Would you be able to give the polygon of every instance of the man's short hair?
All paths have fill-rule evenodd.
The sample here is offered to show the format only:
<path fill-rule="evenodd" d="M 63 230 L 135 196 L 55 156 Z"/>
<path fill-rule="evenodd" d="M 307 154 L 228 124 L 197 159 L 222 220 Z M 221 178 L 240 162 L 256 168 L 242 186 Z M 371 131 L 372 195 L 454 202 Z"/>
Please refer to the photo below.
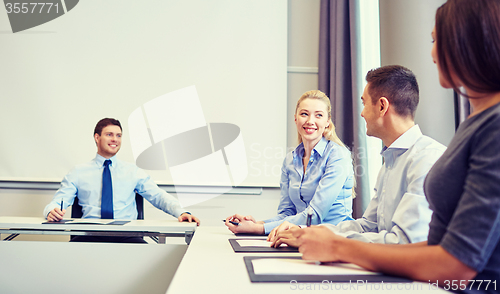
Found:
<path fill-rule="evenodd" d="M 386 97 L 391 105 L 393 106 L 397 114 L 403 117 L 407 117 L 409 116 L 414 119 L 419 100 L 419 90 L 416 78 L 412 71 L 402 66 L 396 65 L 389 65 L 370 70 L 366 76 L 366 80 L 368 83 L 368 94 L 371 96 L 373 104 L 377 103 L 378 99 L 382 97 Z"/>
<path fill-rule="evenodd" d="M 96 134 L 101 135 L 103 129 L 108 126 L 111 125 L 115 125 L 120 127 L 120 130 L 122 130 L 122 128 L 120 123 L 118 120 L 111 118 L 104 118 L 100 120 L 95 127 L 94 131 L 94 135 Z"/>

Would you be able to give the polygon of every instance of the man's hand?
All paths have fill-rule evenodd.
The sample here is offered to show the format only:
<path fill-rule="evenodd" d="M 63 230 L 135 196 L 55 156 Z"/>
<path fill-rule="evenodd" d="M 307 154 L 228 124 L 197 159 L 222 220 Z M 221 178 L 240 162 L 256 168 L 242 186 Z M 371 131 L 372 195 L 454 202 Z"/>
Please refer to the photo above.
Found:
<path fill-rule="evenodd" d="M 52 210 L 51 210 L 47 216 L 47 220 L 51 222 L 57 222 L 63 219 L 64 214 L 65 216 L 66 210 L 67 209 L 63 209 L 61 212 L 60 208 L 57 207 Z"/>
<path fill-rule="evenodd" d="M 178 217 L 178 221 L 181 222 L 185 221 L 190 222 L 196 222 L 198 227 L 200 224 L 200 220 L 196 217 L 195 216 L 188 213 L 183 213 Z"/>
<path fill-rule="evenodd" d="M 275 247 L 276 248 L 283 244 L 294 247 L 298 247 L 301 245 L 301 241 L 299 238 L 304 234 L 304 230 L 297 226 L 296 226 L 289 229 L 278 232 L 274 240 L 271 245 L 271 247 Z"/>
<path fill-rule="evenodd" d="M 335 234 L 328 228 L 324 226 L 312 226 L 307 228 L 301 229 L 302 233 L 294 235 L 297 237 L 296 244 L 298 244 L 299 250 L 302 254 L 302 258 L 308 260 L 316 260 L 322 262 L 335 262 L 341 260 L 337 250 L 340 248 L 341 242 L 346 240 L 345 238 Z M 284 243 L 288 244 L 285 239 Z M 288 231 L 294 230 L 292 229 Z"/>
<path fill-rule="evenodd" d="M 276 238 L 276 235 L 280 232 L 287 230 L 291 228 L 298 227 L 297 225 L 292 224 L 287 221 L 285 221 L 277 227 L 272 230 L 268 236 L 267 241 L 272 242 L 274 242 Z"/>

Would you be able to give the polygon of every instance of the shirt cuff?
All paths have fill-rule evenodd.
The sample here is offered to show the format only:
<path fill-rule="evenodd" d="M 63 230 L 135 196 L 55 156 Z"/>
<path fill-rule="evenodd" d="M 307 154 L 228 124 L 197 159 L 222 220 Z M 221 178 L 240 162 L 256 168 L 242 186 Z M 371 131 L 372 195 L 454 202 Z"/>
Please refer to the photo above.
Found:
<path fill-rule="evenodd" d="M 279 223 L 275 222 L 272 222 L 268 223 L 264 223 L 264 234 L 267 235 L 273 230 L 271 229 L 273 229 L 279 225 Z"/>

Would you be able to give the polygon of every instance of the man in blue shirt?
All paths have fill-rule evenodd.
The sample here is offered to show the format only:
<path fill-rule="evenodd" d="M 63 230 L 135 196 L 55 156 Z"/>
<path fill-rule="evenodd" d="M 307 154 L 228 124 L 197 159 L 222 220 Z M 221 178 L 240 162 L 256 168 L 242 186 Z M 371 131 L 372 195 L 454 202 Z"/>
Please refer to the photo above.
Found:
<path fill-rule="evenodd" d="M 120 122 L 114 119 L 106 118 L 98 122 L 94 131 L 94 138 L 97 148 L 97 155 L 92 161 L 77 166 L 63 178 L 60 189 L 56 192 L 52 201 L 45 207 L 44 214 L 49 222 L 62 220 L 68 206 L 72 205 L 76 196 L 82 208 L 83 218 L 101 218 L 101 205 L 103 185 L 103 171 L 108 168 L 111 175 L 112 199 L 110 210 L 111 216 L 105 218 L 124 219 L 137 219 L 137 212 L 134 194 L 138 193 L 156 207 L 176 217 L 180 221 L 196 222 L 200 224 L 200 220 L 183 209 L 177 199 L 158 187 L 144 171 L 133 164 L 121 161 L 115 157 L 121 146 L 122 130 Z M 105 162 L 110 166 L 105 168 Z"/>
<path fill-rule="evenodd" d="M 356 220 L 344 221 L 335 226 L 326 224 L 335 234 L 350 238 L 368 242 L 394 244 L 414 243 L 427 240 L 429 225 L 432 213 L 423 191 L 423 185 L 425 177 L 435 162 L 447 148 L 429 137 L 422 135 L 418 125 L 415 125 L 414 118 L 419 99 L 417 82 L 415 76 L 410 70 L 400 66 L 393 65 L 379 68 L 369 71 L 366 77 L 367 85 L 361 98 L 364 106 L 361 116 L 366 120 L 367 135 L 376 137 L 381 139 L 384 145 L 381 154 L 385 160 L 379 173 L 375 187 L 375 193 L 362 218 Z M 293 230 L 282 232 L 294 226 L 288 224 L 283 224 L 277 235 L 270 235 L 269 239 L 276 242 L 276 247 L 283 242 L 294 246 L 295 238 L 287 235 L 292 234 Z"/>

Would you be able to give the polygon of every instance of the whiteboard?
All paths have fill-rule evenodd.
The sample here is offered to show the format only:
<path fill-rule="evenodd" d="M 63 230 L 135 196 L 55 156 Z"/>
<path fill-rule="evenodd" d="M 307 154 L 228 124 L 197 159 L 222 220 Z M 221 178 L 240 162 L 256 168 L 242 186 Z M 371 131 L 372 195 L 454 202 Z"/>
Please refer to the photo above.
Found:
<path fill-rule="evenodd" d="M 118 158 L 124 161 L 136 162 L 142 141 L 148 143 L 144 127 L 152 130 L 152 116 L 147 113 L 148 105 L 166 95 L 178 91 L 195 91 L 198 108 L 194 111 L 177 103 L 162 104 L 154 110 L 168 118 L 175 118 L 173 129 L 191 126 L 193 121 L 210 126 L 225 126 L 234 131 L 234 140 L 221 147 L 222 153 L 212 148 L 211 158 L 203 157 L 205 168 L 200 176 L 211 172 L 207 165 L 225 160 L 225 166 L 214 166 L 213 172 L 226 170 L 234 186 L 275 186 L 279 185 L 280 169 L 286 150 L 287 38 L 287 0 L 219 0 L 137 1 L 125 0 L 87 1 L 66 0 L 66 12 L 60 16 L 36 27 L 13 33 L 6 7 L 0 8 L 0 94 L 1 100 L 0 131 L 0 181 L 60 181 L 71 168 L 94 158 L 97 149 L 93 140 L 93 130 L 98 120 L 107 116 L 121 120 L 124 136 Z M 158 184 L 203 185 L 224 185 L 220 181 L 207 178 L 182 179 L 175 183 L 167 159 L 164 169 L 145 169 Z M 179 151 L 190 153 L 199 143 L 193 139 L 188 147 Z M 180 166 L 185 170 L 197 170 L 197 163 L 193 160 L 186 166 Z M 164 143 L 156 146 L 165 154 Z M 210 129 L 211 146 L 214 140 Z M 185 101 L 178 98 L 169 101 Z"/>

